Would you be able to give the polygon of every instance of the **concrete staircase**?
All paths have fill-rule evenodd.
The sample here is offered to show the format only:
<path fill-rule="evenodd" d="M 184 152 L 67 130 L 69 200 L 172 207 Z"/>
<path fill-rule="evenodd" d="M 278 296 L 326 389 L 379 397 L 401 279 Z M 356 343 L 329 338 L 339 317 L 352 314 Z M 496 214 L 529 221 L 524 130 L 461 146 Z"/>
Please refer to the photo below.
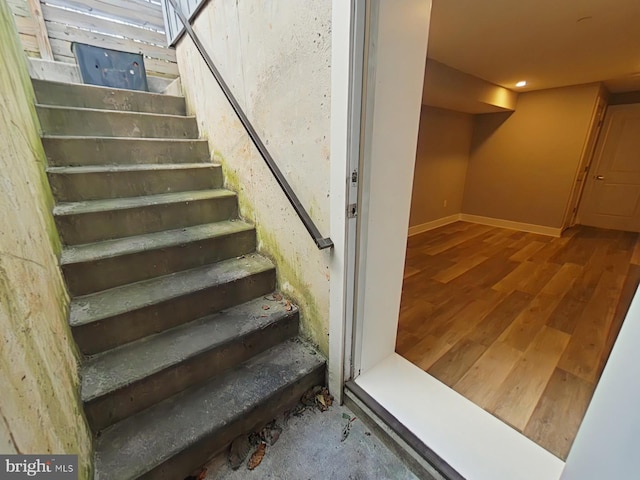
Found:
<path fill-rule="evenodd" d="M 236 194 L 223 188 L 221 167 L 211 163 L 206 140 L 199 140 L 196 119 L 186 115 L 184 98 L 163 95 L 33 80 L 48 165 L 48 177 L 56 202 L 53 214 L 64 246 L 60 263 L 71 297 L 70 320 L 73 336 L 83 356 L 81 394 L 88 422 L 96 434 L 95 479 L 181 479 L 238 436 L 270 420 L 279 411 L 296 401 L 305 390 L 324 381 L 324 359 L 297 338 L 299 312 L 276 293 L 275 269 L 271 261 L 255 253 L 255 228 L 238 218 Z"/>

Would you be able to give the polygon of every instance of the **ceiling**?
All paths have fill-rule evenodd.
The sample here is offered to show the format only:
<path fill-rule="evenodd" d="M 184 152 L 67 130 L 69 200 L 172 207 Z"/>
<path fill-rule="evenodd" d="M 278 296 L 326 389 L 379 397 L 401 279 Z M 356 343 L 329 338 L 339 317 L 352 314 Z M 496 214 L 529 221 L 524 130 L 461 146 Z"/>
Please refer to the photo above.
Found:
<path fill-rule="evenodd" d="M 519 91 L 526 91 L 603 81 L 614 92 L 640 90 L 640 0 L 433 0 L 428 56 L 449 66 L 501 86 Z M 516 88 L 514 83 L 524 79 L 529 83 L 523 88 Z"/>

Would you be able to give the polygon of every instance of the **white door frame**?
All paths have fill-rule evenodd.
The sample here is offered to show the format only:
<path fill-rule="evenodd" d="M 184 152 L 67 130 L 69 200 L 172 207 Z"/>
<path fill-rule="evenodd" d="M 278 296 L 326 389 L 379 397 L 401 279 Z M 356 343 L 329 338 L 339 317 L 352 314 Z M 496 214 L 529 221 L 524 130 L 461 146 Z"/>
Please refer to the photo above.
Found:
<path fill-rule="evenodd" d="M 330 222 L 331 234 L 334 244 L 330 266 L 330 302 L 328 382 L 330 390 L 338 402 L 342 404 L 342 391 L 344 383 L 351 379 L 352 347 L 354 332 L 354 306 L 356 275 L 357 224 L 359 185 L 360 142 L 364 49 L 364 37 L 366 0 L 355 0 L 348 2 L 341 0 L 332 0 L 332 57 L 331 80 L 331 149 L 330 166 L 331 218 Z"/>

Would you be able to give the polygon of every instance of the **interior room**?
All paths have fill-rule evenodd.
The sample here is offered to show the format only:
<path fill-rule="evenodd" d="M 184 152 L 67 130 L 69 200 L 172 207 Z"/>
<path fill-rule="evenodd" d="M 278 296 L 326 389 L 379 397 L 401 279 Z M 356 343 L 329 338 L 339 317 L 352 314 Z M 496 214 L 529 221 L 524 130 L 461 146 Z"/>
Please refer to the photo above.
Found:
<path fill-rule="evenodd" d="M 580 3 L 524 0 L 515 11 L 507 0 L 489 2 L 433 0 L 400 315 L 396 347 L 397 353 L 564 461 L 567 456 L 640 279 L 640 41 L 640 3 L 629 0 L 620 0 L 613 10 L 605 0 L 588 0 Z"/>

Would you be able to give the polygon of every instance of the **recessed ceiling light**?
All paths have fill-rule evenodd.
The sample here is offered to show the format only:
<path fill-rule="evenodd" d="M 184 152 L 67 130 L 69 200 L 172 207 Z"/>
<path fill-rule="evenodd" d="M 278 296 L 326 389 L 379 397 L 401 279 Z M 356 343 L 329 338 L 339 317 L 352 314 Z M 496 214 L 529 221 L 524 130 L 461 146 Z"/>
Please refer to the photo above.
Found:
<path fill-rule="evenodd" d="M 514 85 L 517 87 L 523 87 L 527 85 L 527 82 L 523 80 L 518 82 Z"/>

